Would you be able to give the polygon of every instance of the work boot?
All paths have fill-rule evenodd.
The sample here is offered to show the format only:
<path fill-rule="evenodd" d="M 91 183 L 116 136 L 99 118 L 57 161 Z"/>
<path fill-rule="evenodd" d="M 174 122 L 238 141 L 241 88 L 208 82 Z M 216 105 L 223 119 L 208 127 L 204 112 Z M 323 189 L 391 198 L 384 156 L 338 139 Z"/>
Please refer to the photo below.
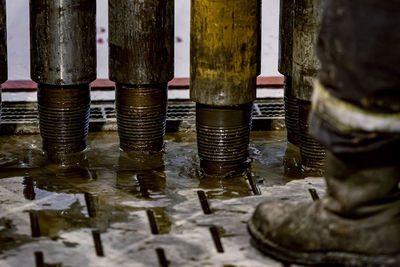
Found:
<path fill-rule="evenodd" d="M 248 224 L 248 229 L 252 237 L 252 244 L 264 253 L 284 262 L 290 262 L 306 265 L 382 266 L 400 266 L 400 192 L 399 188 L 400 174 L 400 165 L 396 156 L 386 155 L 355 155 L 349 156 L 328 154 L 326 168 L 327 193 L 325 197 L 310 204 L 297 206 L 285 203 L 263 203 L 259 205 Z"/>

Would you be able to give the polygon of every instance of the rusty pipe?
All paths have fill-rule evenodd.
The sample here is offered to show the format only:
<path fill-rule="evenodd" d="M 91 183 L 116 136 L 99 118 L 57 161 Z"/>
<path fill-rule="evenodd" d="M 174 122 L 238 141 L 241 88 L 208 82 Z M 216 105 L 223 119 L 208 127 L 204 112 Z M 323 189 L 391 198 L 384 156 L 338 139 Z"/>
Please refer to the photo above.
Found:
<path fill-rule="evenodd" d="M 284 77 L 284 92 L 285 114 L 285 120 L 287 132 L 287 138 L 289 142 L 295 145 L 299 145 L 299 139 L 298 110 L 299 108 L 297 99 L 294 95 L 292 87 L 292 76 L 293 54 L 293 32 L 294 20 L 293 16 L 294 0 L 280 0 L 280 10 L 279 33 L 279 49 L 278 70 Z"/>
<path fill-rule="evenodd" d="M 166 120 L 167 90 L 167 83 L 174 77 L 174 0 L 159 1 L 155 0 L 142 1 L 138 0 L 109 0 L 109 58 L 110 80 L 116 81 L 116 105 L 119 137 L 121 150 L 158 151 L 162 149 Z"/>
<path fill-rule="evenodd" d="M 67 0 L 52 1 L 48 0 L 30 0 L 31 63 L 31 78 L 38 83 L 38 100 L 40 129 L 43 142 L 43 148 L 51 157 L 71 153 L 79 152 L 85 149 L 89 123 L 90 101 L 90 82 L 96 79 L 96 1 L 90 0 L 73 1 Z"/>
<path fill-rule="evenodd" d="M 256 96 L 256 79 L 260 70 L 260 15 L 261 1 L 238 0 L 234 1 L 214 0 L 208 1 L 192 0 L 191 5 L 191 75 L 190 96 L 192 101 L 196 102 L 196 122 L 198 149 L 201 167 L 205 173 L 220 176 L 227 176 L 244 170 L 247 166 L 249 137 L 251 125 L 252 104 Z"/>
<path fill-rule="evenodd" d="M 7 59 L 7 38 L 6 17 L 6 0 L 0 0 L 0 118 L 1 116 L 1 106 L 2 108 L 1 101 L 1 84 L 5 82 L 6 81 L 8 76 Z"/>
<path fill-rule="evenodd" d="M 310 107 L 314 81 L 320 68 L 320 63 L 317 56 L 316 45 L 317 36 L 321 22 L 321 15 L 322 11 L 321 0 L 295 0 L 294 5 L 293 51 L 292 82 L 292 89 L 293 95 L 299 100 L 299 138 L 303 175 L 321 175 L 323 172 L 325 157 L 325 150 L 323 146 L 319 144 L 317 140 L 310 136 L 308 132 L 309 126 L 308 115 Z"/>

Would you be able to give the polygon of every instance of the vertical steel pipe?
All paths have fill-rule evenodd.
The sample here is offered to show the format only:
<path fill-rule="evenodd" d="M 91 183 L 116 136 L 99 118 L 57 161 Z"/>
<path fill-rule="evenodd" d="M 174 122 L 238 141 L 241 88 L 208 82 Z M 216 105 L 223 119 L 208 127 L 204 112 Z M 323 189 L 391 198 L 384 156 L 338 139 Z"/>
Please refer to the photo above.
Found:
<path fill-rule="evenodd" d="M 320 27 L 322 10 L 321 5 L 322 0 L 294 0 L 294 18 L 293 41 L 293 72 L 292 76 L 293 80 L 293 91 L 294 95 L 299 101 L 299 120 L 300 142 L 300 149 L 302 161 L 303 175 L 322 175 L 325 158 L 325 148 L 319 142 L 309 135 L 308 130 L 309 126 L 308 117 L 313 89 L 313 84 L 320 66 L 320 63 L 317 57 L 316 46 L 317 35 Z"/>
<path fill-rule="evenodd" d="M 316 45 L 317 36 L 321 20 L 321 0 L 294 0 L 294 18 L 293 41 L 293 63 L 292 67 L 293 85 L 293 92 L 297 98 L 303 101 L 310 101 L 313 90 L 313 84 L 320 66 L 320 63 L 317 56 Z"/>
<path fill-rule="evenodd" d="M 247 164 L 249 136 L 251 126 L 252 104 L 256 96 L 256 79 L 260 70 L 259 58 L 260 54 L 260 1 L 235 0 L 231 1 L 221 0 L 191 0 L 191 81 L 190 92 L 191 100 L 196 101 L 196 122 L 198 149 L 202 169 L 208 174 L 224 176 L 243 171 Z"/>
<path fill-rule="evenodd" d="M 5 82 L 6 81 L 8 76 L 7 59 L 7 38 L 6 17 L 6 0 L 0 0 L 0 117 L 1 115 L 1 84 Z M 0 120 L 1 122 L 1 117 Z"/>
<path fill-rule="evenodd" d="M 283 161 L 285 175 L 289 177 L 297 177 L 301 176 L 300 160 L 299 137 L 299 101 L 295 96 L 292 88 L 293 44 L 294 11 L 294 0 L 280 0 L 280 10 L 279 33 L 279 51 L 278 70 L 284 77 L 284 93 L 285 115 L 285 121 L 287 132 L 287 141 L 288 141 L 285 155 Z"/>
<path fill-rule="evenodd" d="M 293 54 L 293 26 L 294 0 L 280 0 L 280 11 L 279 34 L 279 51 L 278 70 L 284 77 L 284 91 L 285 113 L 285 120 L 287 131 L 287 138 L 289 142 L 295 145 L 299 144 L 298 108 L 299 109 L 297 98 L 294 96 L 292 88 L 292 76 Z"/>
<path fill-rule="evenodd" d="M 40 129 L 43 141 L 43 149 L 51 155 L 58 155 L 79 152 L 85 149 L 88 130 L 90 106 L 90 82 L 96 79 L 96 0 L 56 0 L 30 0 L 31 63 L 31 78 L 38 83 L 38 98 Z"/>
<path fill-rule="evenodd" d="M 162 149 L 166 123 L 167 93 L 167 83 L 174 77 L 174 0 L 149 0 L 145 1 L 139 0 L 109 0 L 109 63 L 110 79 L 116 82 L 116 104 L 118 128 L 120 140 L 120 147 L 124 150 L 158 151 Z"/>

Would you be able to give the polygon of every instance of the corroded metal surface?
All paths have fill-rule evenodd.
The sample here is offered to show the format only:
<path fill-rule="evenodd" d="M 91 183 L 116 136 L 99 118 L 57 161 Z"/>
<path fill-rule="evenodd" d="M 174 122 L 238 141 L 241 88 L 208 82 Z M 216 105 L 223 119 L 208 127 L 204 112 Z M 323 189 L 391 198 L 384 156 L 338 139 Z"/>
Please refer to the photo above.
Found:
<path fill-rule="evenodd" d="M 202 0 L 192 0 L 191 7 L 191 100 L 204 105 L 221 106 L 229 106 L 245 104 L 254 101 L 256 94 L 256 78 L 258 73 L 259 47 L 260 30 L 259 11 L 260 5 L 259 1 L 236 0 L 235 1 L 215 0 L 206 1 Z"/>
<path fill-rule="evenodd" d="M 257 75 L 258 77 L 261 73 L 261 69 L 262 65 L 261 61 L 262 55 L 261 57 L 262 39 L 262 0 L 257 0 L 258 4 L 258 11 L 257 16 L 258 22 L 257 26 L 258 26 L 257 32 L 258 30 L 257 43 L 257 56 L 256 54 L 257 62 Z"/>
<path fill-rule="evenodd" d="M 1 94 L 2 90 L 1 88 L 1 84 L 6 81 L 8 76 L 7 59 L 7 38 L 6 17 L 6 0 L 0 0 L 0 121 L 1 123 L 2 105 L 2 101 Z M 0 153 L 0 165 L 2 156 Z"/>
<path fill-rule="evenodd" d="M 278 71 L 282 74 L 286 76 L 292 76 L 292 62 L 293 52 L 292 54 L 293 48 L 293 17 L 294 9 L 293 11 L 294 4 L 294 0 L 280 0 L 280 10 L 279 33 L 279 48 Z"/>
<path fill-rule="evenodd" d="M 40 129 L 41 135 L 43 139 L 43 149 L 50 154 L 62 154 L 79 152 L 86 148 L 86 144 L 85 140 L 88 133 L 90 106 L 90 90 L 89 85 L 73 86 L 51 86 L 39 85 L 38 90 L 38 102 Z"/>
<path fill-rule="evenodd" d="M 124 150 L 139 150 L 156 151 L 162 149 L 166 123 L 167 89 L 167 82 L 174 77 L 174 0 L 161 1 L 119 0 L 109 0 L 109 16 L 110 32 L 109 36 L 110 58 L 109 64 L 110 72 L 110 79 L 116 82 L 116 105 L 120 146 Z"/>
<path fill-rule="evenodd" d="M 63 85 L 88 84 L 96 79 L 96 1 L 92 0 L 30 0 L 30 21 L 31 43 L 31 76 L 34 81 L 40 84 Z"/>
<path fill-rule="evenodd" d="M 321 20 L 321 0 L 296 0 L 294 6 L 294 18 L 293 41 L 293 72 L 292 76 L 293 80 L 293 93 L 299 100 L 310 101 L 313 89 L 313 83 L 318 71 L 320 64 L 317 57 L 316 46 L 317 35 L 318 33 Z"/>
<path fill-rule="evenodd" d="M 37 117 L 37 105 L 33 103 L 23 103 L 7 102 L 3 107 L 2 122 L 0 125 L 0 134 L 35 134 L 39 133 L 39 129 Z M 253 105 L 252 131 L 268 130 L 276 130 L 284 128 L 284 106 L 283 99 L 261 99 L 255 101 Z M 179 101 L 168 100 L 167 119 L 167 132 L 188 131 L 195 131 L 195 103 L 187 101 Z M 90 124 L 90 131 L 94 132 L 105 131 L 118 131 L 115 106 L 114 102 L 91 101 Z"/>
<path fill-rule="evenodd" d="M 145 150 L 154 151 L 161 150 L 163 146 L 163 137 L 165 133 L 166 123 L 167 99 L 167 83 L 151 85 L 133 86 L 116 83 L 116 105 L 118 129 L 120 140 L 120 147 L 124 150 Z"/>
<path fill-rule="evenodd" d="M 110 59 L 109 63 L 110 75 L 110 79 L 116 82 L 126 84 L 156 84 L 168 82 L 173 78 L 174 74 L 174 0 L 149 0 L 145 1 L 139 0 L 109 0 L 109 35 Z"/>
<path fill-rule="evenodd" d="M 7 39 L 6 18 L 6 0 L 0 0 L 0 84 L 6 81 L 7 79 L 8 72 L 7 65 Z M 0 98 L 1 100 L 1 95 Z"/>
<path fill-rule="evenodd" d="M 249 137 L 251 125 L 252 107 L 252 103 L 246 105 L 242 105 L 237 107 L 215 107 L 198 104 L 196 106 L 196 124 L 198 151 L 200 159 L 200 164 L 203 170 L 208 174 L 212 174 L 224 176 L 228 176 L 238 172 L 242 172 L 245 168 L 247 164 Z"/>
<path fill-rule="evenodd" d="M 285 123 L 287 131 L 287 138 L 289 142 L 295 145 L 299 145 L 299 106 L 298 99 L 291 94 L 292 90 L 291 91 L 292 85 L 292 78 L 289 76 L 285 76 L 285 86 L 284 84 L 285 89 L 284 93 L 285 113 Z"/>
<path fill-rule="evenodd" d="M 326 156 L 325 147 L 313 137 L 309 133 L 309 125 L 308 118 L 311 108 L 310 102 L 300 101 L 299 106 L 299 119 L 300 141 L 300 149 L 302 166 L 302 170 L 303 176 L 322 176 L 324 172 L 325 158 Z"/>

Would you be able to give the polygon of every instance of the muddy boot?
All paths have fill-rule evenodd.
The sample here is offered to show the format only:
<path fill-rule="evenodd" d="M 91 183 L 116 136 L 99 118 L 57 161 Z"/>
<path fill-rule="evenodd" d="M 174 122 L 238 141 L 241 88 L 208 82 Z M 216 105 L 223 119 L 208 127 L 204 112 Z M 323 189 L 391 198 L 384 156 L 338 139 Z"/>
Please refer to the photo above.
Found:
<path fill-rule="evenodd" d="M 264 253 L 284 262 L 290 262 L 307 265 L 381 266 L 400 266 L 400 192 L 399 188 L 400 174 L 400 165 L 397 158 L 393 154 L 375 153 L 376 154 L 353 155 L 349 156 L 328 154 L 326 170 L 327 196 L 311 204 L 298 206 L 284 203 L 263 203 L 259 205 L 248 225 L 248 229 L 252 237 L 252 243 Z"/>

